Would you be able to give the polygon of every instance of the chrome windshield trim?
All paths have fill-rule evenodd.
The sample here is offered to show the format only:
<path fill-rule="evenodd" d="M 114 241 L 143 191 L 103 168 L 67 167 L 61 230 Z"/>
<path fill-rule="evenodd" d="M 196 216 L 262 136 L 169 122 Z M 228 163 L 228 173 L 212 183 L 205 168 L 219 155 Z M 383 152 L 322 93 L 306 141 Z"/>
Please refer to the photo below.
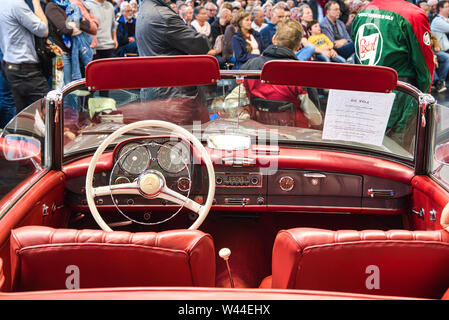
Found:
<path fill-rule="evenodd" d="M 67 84 L 61 88 L 61 92 L 64 94 L 69 91 L 76 87 L 81 85 L 85 85 L 86 81 L 84 78 L 82 79 L 73 81 Z"/>
<path fill-rule="evenodd" d="M 423 91 L 422 93 L 419 89 L 412 85 L 408 83 L 402 81 L 398 81 L 397 84 L 397 89 L 399 89 L 399 91 L 403 91 L 410 94 L 414 95 L 415 97 L 419 99 L 420 96 L 423 95 Z"/>

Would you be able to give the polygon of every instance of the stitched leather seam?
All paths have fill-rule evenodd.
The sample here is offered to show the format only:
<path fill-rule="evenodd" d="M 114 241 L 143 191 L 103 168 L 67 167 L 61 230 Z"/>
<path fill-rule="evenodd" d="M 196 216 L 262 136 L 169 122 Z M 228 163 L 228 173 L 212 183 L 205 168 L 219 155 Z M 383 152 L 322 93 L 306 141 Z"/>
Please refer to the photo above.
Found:
<path fill-rule="evenodd" d="M 304 248 L 303 252 L 315 249 L 336 246 L 345 246 L 349 245 L 351 246 L 372 245 L 376 244 L 380 245 L 385 244 L 396 244 L 400 245 L 406 244 L 412 246 L 422 246 L 426 247 L 433 246 L 439 246 L 443 248 L 449 248 L 449 243 L 440 242 L 434 241 L 421 241 L 401 240 L 375 240 L 373 241 L 358 241 L 344 242 L 340 242 L 329 244 L 321 244 L 308 246 Z"/>
<path fill-rule="evenodd" d="M 22 248 L 17 251 L 18 255 L 29 251 L 36 251 L 40 250 L 43 251 L 47 250 L 49 251 L 54 250 L 58 250 L 73 247 L 92 247 L 107 248 L 109 249 L 114 247 L 118 247 L 135 249 L 163 251 L 175 253 L 181 253 L 187 255 L 184 250 L 173 249 L 158 247 L 130 244 L 101 243 L 72 243 L 68 244 L 49 244 L 30 246 Z"/>

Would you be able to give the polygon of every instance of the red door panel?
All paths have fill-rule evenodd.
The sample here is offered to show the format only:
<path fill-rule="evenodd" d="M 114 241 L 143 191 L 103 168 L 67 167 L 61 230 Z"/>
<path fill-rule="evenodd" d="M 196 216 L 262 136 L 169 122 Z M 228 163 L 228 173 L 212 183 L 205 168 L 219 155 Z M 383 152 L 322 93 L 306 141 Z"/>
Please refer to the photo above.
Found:
<path fill-rule="evenodd" d="M 437 230 L 442 228 L 441 223 L 440 225 L 441 214 L 444 208 L 449 201 L 449 193 L 447 192 L 433 180 L 426 176 L 415 176 L 412 180 L 412 199 L 410 227 L 415 230 Z"/>
<path fill-rule="evenodd" d="M 0 257 L 3 261 L 3 266 L 5 278 L 4 291 L 8 291 L 10 287 L 10 230 L 19 227 L 29 225 L 42 225 L 54 227 L 67 226 L 68 212 L 63 206 L 63 201 L 65 182 L 65 175 L 61 172 L 51 171 L 41 179 L 20 199 L 12 207 L 3 217 L 0 221 Z M 34 180 L 32 176 L 26 181 L 31 185 Z M 49 209 L 43 210 L 47 207 Z"/>

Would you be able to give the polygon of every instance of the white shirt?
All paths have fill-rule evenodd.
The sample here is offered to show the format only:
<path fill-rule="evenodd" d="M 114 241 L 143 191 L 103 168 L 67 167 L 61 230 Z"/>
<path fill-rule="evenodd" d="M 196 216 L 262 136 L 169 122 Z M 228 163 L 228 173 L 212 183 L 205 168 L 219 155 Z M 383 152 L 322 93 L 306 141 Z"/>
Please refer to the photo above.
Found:
<path fill-rule="evenodd" d="M 443 51 L 448 51 L 449 49 L 449 40 L 446 34 L 447 33 L 449 33 L 449 23 L 448 19 L 440 15 L 437 15 L 433 20 L 431 25 L 430 27 L 432 32 L 436 38 L 440 46 Z"/>
<path fill-rule="evenodd" d="M 250 40 L 247 39 L 246 41 L 251 44 L 252 50 L 251 52 L 248 53 L 253 54 L 260 54 L 260 50 L 258 46 L 258 43 L 252 34 L 250 36 Z"/>
<path fill-rule="evenodd" d="M 115 19 L 115 15 L 114 8 L 110 2 L 106 1 L 100 3 L 94 0 L 91 0 L 84 2 L 85 7 L 100 21 L 96 35 L 97 39 L 97 45 L 96 49 L 103 50 L 114 49 L 115 43 L 112 37 L 112 32 L 116 32 L 119 23 Z"/>
<path fill-rule="evenodd" d="M 203 26 L 201 26 L 197 20 L 193 20 L 191 24 L 191 25 L 194 29 L 200 33 L 205 35 L 208 37 L 209 37 L 211 30 L 211 28 L 210 24 L 206 21 L 205 21 Z"/>
<path fill-rule="evenodd" d="M 251 24 L 251 28 L 256 31 L 259 32 L 260 32 L 260 30 L 266 26 L 268 25 L 265 23 L 263 23 L 260 27 L 253 21 Z"/>

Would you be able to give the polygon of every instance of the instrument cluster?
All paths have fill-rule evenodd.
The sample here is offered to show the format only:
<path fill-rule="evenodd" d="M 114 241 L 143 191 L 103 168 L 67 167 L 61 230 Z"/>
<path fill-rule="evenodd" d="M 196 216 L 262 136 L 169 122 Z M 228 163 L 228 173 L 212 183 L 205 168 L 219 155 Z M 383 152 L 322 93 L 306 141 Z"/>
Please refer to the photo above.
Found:
<path fill-rule="evenodd" d="M 117 146 L 114 155 L 115 164 L 113 172 L 114 178 L 113 184 L 124 183 L 129 182 L 147 170 L 153 169 L 159 171 L 165 175 L 172 176 L 188 173 L 187 170 L 191 163 L 192 155 L 190 146 L 183 140 L 176 140 L 168 137 L 166 138 L 143 138 L 128 140 L 123 142 Z"/>

